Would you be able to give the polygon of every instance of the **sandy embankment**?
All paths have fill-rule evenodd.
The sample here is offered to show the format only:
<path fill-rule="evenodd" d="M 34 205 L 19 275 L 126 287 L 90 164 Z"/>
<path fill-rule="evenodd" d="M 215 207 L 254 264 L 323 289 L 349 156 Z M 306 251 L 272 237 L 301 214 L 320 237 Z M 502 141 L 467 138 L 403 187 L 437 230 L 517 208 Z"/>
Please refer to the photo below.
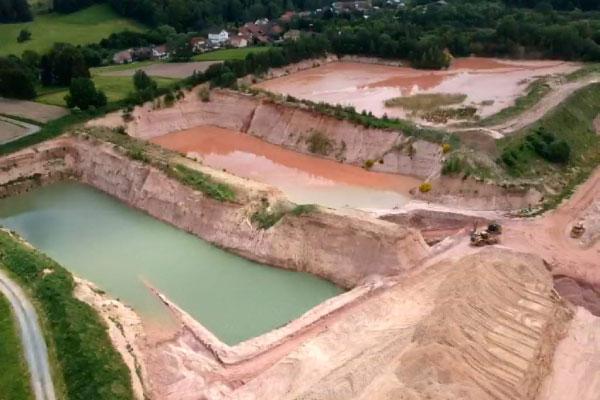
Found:
<path fill-rule="evenodd" d="M 74 297 L 90 305 L 100 314 L 108 328 L 108 333 L 114 346 L 121 355 L 130 371 L 132 385 L 136 399 L 143 400 L 148 392 L 144 385 L 149 380 L 145 363 L 143 346 L 146 340 L 146 335 L 140 318 L 134 311 L 117 300 L 111 298 L 91 282 L 75 277 L 75 285 Z"/>

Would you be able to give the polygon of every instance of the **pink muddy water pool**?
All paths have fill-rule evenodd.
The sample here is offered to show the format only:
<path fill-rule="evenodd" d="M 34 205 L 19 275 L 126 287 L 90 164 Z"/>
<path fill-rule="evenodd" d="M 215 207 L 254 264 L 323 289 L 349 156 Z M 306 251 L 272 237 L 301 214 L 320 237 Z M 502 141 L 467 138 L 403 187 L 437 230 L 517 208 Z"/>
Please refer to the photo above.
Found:
<path fill-rule="evenodd" d="M 475 106 L 478 110 L 478 116 L 485 117 L 491 115 L 513 104 L 516 98 L 524 94 L 529 83 L 538 77 L 571 72 L 578 68 L 578 64 L 560 61 L 515 61 L 486 58 L 471 57 L 455 59 L 449 70 L 435 71 L 418 70 L 413 68 L 351 62 L 335 62 L 259 83 L 256 87 L 270 91 L 313 101 L 354 106 L 359 111 L 370 111 L 377 116 L 387 115 L 391 117 L 404 118 L 409 117 L 408 112 L 398 107 L 390 108 L 385 106 L 384 101 L 401 96 L 407 96 L 423 93 L 443 93 L 468 95 L 463 106 Z"/>
<path fill-rule="evenodd" d="M 249 135 L 211 126 L 201 126 L 168 134 L 151 139 L 153 143 L 201 159 L 204 164 L 217 169 L 223 169 L 238 176 L 269 184 L 282 190 L 291 201 L 300 204 L 319 204 L 327 207 L 338 208 L 346 207 L 370 209 L 389 209 L 402 206 L 410 199 L 409 190 L 418 186 L 422 181 L 412 177 L 366 171 L 361 168 L 291 151 L 262 141 Z"/>

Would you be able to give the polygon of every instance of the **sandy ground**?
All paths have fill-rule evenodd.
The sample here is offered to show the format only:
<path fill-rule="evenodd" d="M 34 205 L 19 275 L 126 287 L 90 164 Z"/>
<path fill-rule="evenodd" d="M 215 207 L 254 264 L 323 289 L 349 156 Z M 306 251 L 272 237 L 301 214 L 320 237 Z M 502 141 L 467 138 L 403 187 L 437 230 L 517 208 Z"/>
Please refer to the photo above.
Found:
<path fill-rule="evenodd" d="M 171 63 L 161 63 L 153 64 L 138 68 L 119 71 L 102 72 L 100 75 L 106 76 L 133 76 L 138 69 L 145 71 L 150 76 L 170 78 L 184 78 L 193 75 L 194 71 L 201 72 L 205 72 L 210 66 L 220 62 L 206 61 L 201 62 Z"/>
<path fill-rule="evenodd" d="M 143 383 L 148 381 L 146 368 L 141 348 L 145 345 L 146 335 L 141 319 L 132 309 L 127 307 L 120 302 L 111 298 L 90 282 L 79 278 L 75 278 L 76 285 L 75 290 L 75 297 L 93 307 L 99 312 L 107 326 L 109 335 L 114 346 L 123 358 L 130 371 L 132 384 L 136 399 L 145 400 L 144 394 L 148 392 Z"/>
<path fill-rule="evenodd" d="M 41 128 L 38 126 L 4 117 L 0 116 L 0 145 L 13 141 L 25 136 L 38 132 Z"/>
<path fill-rule="evenodd" d="M 600 75 L 596 74 L 574 82 L 562 82 L 556 79 L 552 85 L 552 91 L 543 98 L 531 108 L 526 111 L 522 114 L 504 123 L 498 125 L 482 128 L 482 130 L 497 139 L 517 132 L 540 119 L 551 110 L 560 104 L 568 97 L 576 91 L 586 86 L 600 81 Z M 597 130 L 600 131 L 600 122 L 597 120 L 595 124 Z"/>
<path fill-rule="evenodd" d="M 419 93 L 460 93 L 468 95 L 463 105 L 475 105 L 478 109 L 478 114 L 483 117 L 491 115 L 513 104 L 514 100 L 525 92 L 528 82 L 537 77 L 554 74 L 561 74 L 576 70 L 577 64 L 553 61 L 508 61 L 504 60 L 472 57 L 455 60 L 451 67 L 444 71 L 426 71 L 403 67 L 345 62 L 332 63 L 260 83 L 256 86 L 273 92 L 288 94 L 301 98 L 335 104 L 353 105 L 358 111 L 369 111 L 378 116 L 386 115 L 401 118 L 409 117 L 408 113 L 400 108 L 388 108 L 383 104 L 386 100 L 400 96 L 407 96 Z"/>
<path fill-rule="evenodd" d="M 66 109 L 61 107 L 42 104 L 34 102 L 21 100 L 1 98 L 0 96 L 0 114 L 19 116 L 25 118 L 44 123 L 58 118 L 68 114 L 70 112 Z"/>
<path fill-rule="evenodd" d="M 209 126 L 200 126 L 195 128 L 172 133 L 152 139 L 152 142 L 201 160 L 204 164 L 217 169 L 223 169 L 236 175 L 272 185 L 284 191 L 292 201 L 299 203 L 315 203 L 332 207 L 344 206 L 358 208 L 369 206 L 377 208 L 390 208 L 403 206 L 409 199 L 409 191 L 421 184 L 420 180 L 412 177 L 390 174 L 371 172 L 361 168 L 295 152 L 263 141 L 252 136 L 230 130 Z"/>
<path fill-rule="evenodd" d="M 566 337 L 557 347 L 553 362 L 553 373 L 548 376 L 543 385 L 538 400 L 597 400 L 600 396 L 600 318 L 592 316 L 586 309 L 578 307 Z"/>
<path fill-rule="evenodd" d="M 575 223 L 580 221 L 590 207 L 594 207 L 595 202 L 600 198 L 600 169 L 597 169 L 587 182 L 580 186 L 573 196 L 558 208 L 534 219 L 513 219 L 505 222 L 505 231 L 503 235 L 503 243 L 512 248 L 541 255 L 551 266 L 553 274 L 569 276 L 596 285 L 600 285 L 600 271 L 598 267 L 600 258 L 600 244 L 597 240 L 584 245 L 578 240 L 570 237 L 570 230 Z M 584 225 L 588 231 L 596 231 L 600 230 L 598 223 L 588 225 L 584 219 Z"/>

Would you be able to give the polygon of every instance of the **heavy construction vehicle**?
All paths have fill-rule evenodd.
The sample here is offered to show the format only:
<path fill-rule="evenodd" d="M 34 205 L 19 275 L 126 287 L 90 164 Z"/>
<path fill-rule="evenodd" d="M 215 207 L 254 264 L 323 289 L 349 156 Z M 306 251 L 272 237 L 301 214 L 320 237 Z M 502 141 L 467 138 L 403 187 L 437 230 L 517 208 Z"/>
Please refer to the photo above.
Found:
<path fill-rule="evenodd" d="M 488 228 L 480 231 L 477 230 L 477 224 L 475 224 L 470 236 L 471 244 L 473 246 L 479 247 L 489 245 L 493 245 L 499 243 L 499 237 L 502 232 L 502 226 L 495 222 L 488 224 Z"/>

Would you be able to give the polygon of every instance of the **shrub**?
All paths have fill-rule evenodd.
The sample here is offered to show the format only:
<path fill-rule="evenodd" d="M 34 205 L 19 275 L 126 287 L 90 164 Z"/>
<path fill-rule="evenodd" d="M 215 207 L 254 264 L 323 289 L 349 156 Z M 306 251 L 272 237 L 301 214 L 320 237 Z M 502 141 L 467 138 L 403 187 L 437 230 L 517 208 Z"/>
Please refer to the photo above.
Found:
<path fill-rule="evenodd" d="M 183 183 L 207 195 L 207 196 L 220 201 L 231 201 L 235 200 L 235 194 L 232 188 L 226 184 L 214 181 L 212 177 L 199 171 L 192 169 L 178 163 L 175 167 L 168 170 L 169 175 L 170 175 Z"/>
<path fill-rule="evenodd" d="M 419 191 L 422 193 L 427 193 L 431 191 L 432 189 L 432 184 L 429 182 L 423 182 L 419 187 Z"/>
<path fill-rule="evenodd" d="M 22 29 L 19 33 L 18 37 L 17 38 L 17 42 L 20 43 L 30 40 L 31 40 L 31 33 L 30 31 L 26 29 Z"/>
<path fill-rule="evenodd" d="M 269 211 L 267 207 L 265 207 L 257 211 L 252 215 L 251 220 L 252 222 L 257 224 L 259 229 L 267 230 L 281 220 L 281 219 L 285 214 L 284 212 L 276 211 Z"/>
<path fill-rule="evenodd" d="M 168 92 L 164 97 L 164 103 L 166 107 L 172 107 L 175 101 L 175 97 L 172 92 Z"/>
<path fill-rule="evenodd" d="M 442 150 L 444 155 L 445 154 L 449 153 L 452 149 L 452 148 L 451 144 L 447 143 L 445 143 L 442 146 Z"/>
<path fill-rule="evenodd" d="M 331 153 L 333 146 L 330 140 L 322 132 L 314 131 L 308 138 L 306 141 L 308 145 L 308 149 L 311 153 L 323 155 L 327 155 Z"/>
<path fill-rule="evenodd" d="M 202 86 L 199 91 L 198 94 L 199 97 L 202 102 L 210 102 L 210 90 L 208 86 Z"/>
<path fill-rule="evenodd" d="M 291 214 L 295 216 L 298 216 L 306 214 L 313 212 L 317 210 L 317 206 L 313 204 L 305 204 L 301 205 L 298 205 L 291 210 L 290 213 Z"/>
<path fill-rule="evenodd" d="M 93 107 L 102 107 L 106 105 L 107 101 L 106 95 L 101 90 L 97 90 L 93 81 L 88 78 L 74 78 L 71 82 L 69 93 L 65 96 L 65 100 L 70 109 L 71 108 L 77 107 L 82 110 L 87 110 Z"/>
<path fill-rule="evenodd" d="M 364 166 L 365 169 L 371 169 L 376 161 L 369 159 L 365 161 Z"/>

